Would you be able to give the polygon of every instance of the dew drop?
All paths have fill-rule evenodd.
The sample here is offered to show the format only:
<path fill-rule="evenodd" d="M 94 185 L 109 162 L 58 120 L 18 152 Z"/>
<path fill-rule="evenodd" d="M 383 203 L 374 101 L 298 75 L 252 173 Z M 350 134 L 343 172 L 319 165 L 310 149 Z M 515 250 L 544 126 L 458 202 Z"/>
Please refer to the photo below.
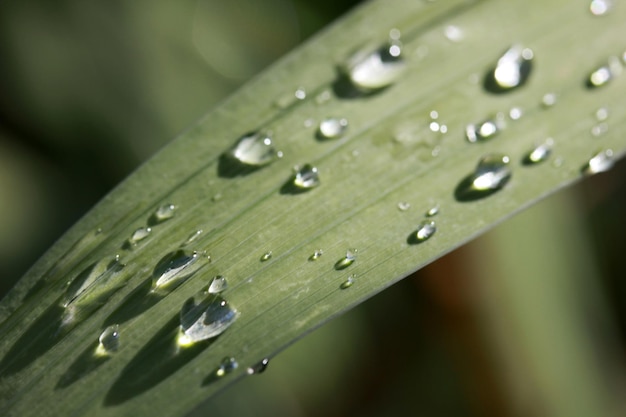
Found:
<path fill-rule="evenodd" d="M 159 207 L 154 213 L 153 218 L 155 223 L 160 223 L 170 219 L 175 215 L 176 206 L 170 203 L 168 203 Z"/>
<path fill-rule="evenodd" d="M 419 243 L 423 242 L 427 240 L 434 235 L 437 229 L 435 222 L 431 220 L 423 220 L 418 226 L 414 233 L 414 243 Z"/>
<path fill-rule="evenodd" d="M 269 358 L 264 358 L 259 362 L 251 367 L 247 368 L 247 374 L 251 375 L 254 374 L 260 374 L 264 372 L 266 370 L 269 363 Z"/>
<path fill-rule="evenodd" d="M 222 377 L 232 372 L 237 369 L 239 364 L 234 357 L 225 357 L 221 362 L 215 373 L 216 377 Z"/>
<path fill-rule="evenodd" d="M 97 348 L 97 354 L 102 354 L 107 355 L 115 352 L 119 349 L 120 343 L 120 339 L 119 324 L 114 324 L 109 326 L 100 334 L 99 339 L 99 344 Z"/>
<path fill-rule="evenodd" d="M 302 100 L 306 99 L 307 93 L 306 95 L 306 91 L 303 87 L 299 87 L 295 92 L 294 95 L 296 99 L 301 100 Z"/>
<path fill-rule="evenodd" d="M 141 241 L 149 236 L 152 231 L 153 230 L 149 227 L 143 227 L 136 229 L 132 234 L 128 240 L 128 242 L 131 246 L 135 246 L 136 245 Z"/>
<path fill-rule="evenodd" d="M 188 346 L 192 344 L 218 336 L 226 330 L 236 319 L 238 314 L 236 310 L 230 307 L 229 303 L 218 295 L 202 292 L 187 300 L 184 304 L 180 313 L 180 333 L 177 342 L 180 346 Z"/>
<path fill-rule="evenodd" d="M 606 14 L 612 9 L 613 5 L 613 0 L 591 0 L 589 8 L 590 12 L 595 16 L 601 16 Z"/>
<path fill-rule="evenodd" d="M 340 289 L 344 290 L 345 289 L 350 288 L 354 283 L 355 279 L 355 275 L 353 274 L 346 279 L 346 280 L 340 284 Z"/>
<path fill-rule="evenodd" d="M 342 68 L 342 70 L 348 79 L 353 88 L 359 92 L 367 94 L 387 87 L 393 84 L 400 76 L 404 70 L 406 65 L 402 57 L 402 44 L 395 39 L 374 51 L 363 50 L 358 52 L 349 58 Z"/>
<path fill-rule="evenodd" d="M 497 135 L 500 131 L 503 126 L 502 121 L 492 119 L 488 119 L 478 124 L 470 124 L 466 126 L 465 133 L 467 141 L 471 143 L 483 142 L 491 139 Z"/>
<path fill-rule="evenodd" d="M 464 34 L 462 30 L 457 26 L 451 25 L 449 25 L 445 27 L 444 32 L 445 37 L 452 42 L 459 42 L 463 40 L 464 38 Z"/>
<path fill-rule="evenodd" d="M 591 128 L 591 132 L 592 136 L 597 137 L 602 135 L 608 132 L 609 126 L 606 122 L 601 122 L 603 123 L 599 123 Z"/>
<path fill-rule="evenodd" d="M 552 152 L 553 140 L 549 137 L 545 142 L 537 146 L 528 152 L 524 157 L 522 163 L 525 165 L 532 165 L 540 163 L 548 159 Z"/>
<path fill-rule="evenodd" d="M 405 201 L 402 201 L 398 203 L 397 206 L 400 211 L 407 211 L 410 207 L 410 203 L 409 203 Z"/>
<path fill-rule="evenodd" d="M 272 144 L 272 140 L 268 133 L 254 132 L 241 137 L 230 151 L 230 156 L 245 166 L 258 167 L 264 166 L 274 161 L 278 156 L 276 151 Z"/>
<path fill-rule="evenodd" d="M 604 121 L 608 119 L 609 113 L 608 109 L 606 107 L 602 107 L 597 110 L 596 109 L 595 116 L 597 121 Z"/>
<path fill-rule="evenodd" d="M 484 85 L 487 90 L 494 93 L 499 93 L 506 92 L 521 86 L 525 83 L 530 73 L 532 65 L 531 65 L 534 55 L 532 50 L 520 44 L 515 44 L 508 49 L 498 60 L 495 68 L 487 74 Z"/>
<path fill-rule="evenodd" d="M 523 116 L 523 112 L 521 108 L 519 107 L 514 107 L 509 110 L 509 118 L 512 120 L 518 120 Z"/>
<path fill-rule="evenodd" d="M 426 211 L 425 216 L 428 217 L 433 217 L 439 213 L 440 209 L 439 205 L 435 205 Z"/>
<path fill-rule="evenodd" d="M 208 288 L 208 293 L 213 294 L 221 293 L 222 292 L 226 290 L 228 286 L 227 281 L 225 277 L 221 275 L 216 275 L 212 280 Z"/>
<path fill-rule="evenodd" d="M 195 270 L 191 266 L 195 264 L 201 257 L 198 252 L 189 252 L 182 250 L 177 250 L 166 255 L 158 262 L 153 272 L 153 288 L 158 289 L 167 287 L 173 284 L 180 284 L 182 280 L 189 277 Z"/>
<path fill-rule="evenodd" d="M 557 101 L 557 97 L 556 93 L 546 93 L 542 98 L 542 99 L 541 103 L 542 107 L 547 108 L 551 107 L 555 105 Z"/>
<path fill-rule="evenodd" d="M 348 127 L 348 123 L 347 119 L 343 118 L 327 118 L 320 123 L 318 131 L 318 137 L 322 139 L 334 139 L 339 137 L 343 135 Z"/>
<path fill-rule="evenodd" d="M 293 180 L 293 184 L 297 189 L 302 190 L 308 190 L 319 186 L 320 182 L 317 168 L 309 164 L 306 164 L 301 167 L 297 167 L 295 170 L 295 176 Z"/>
<path fill-rule="evenodd" d="M 596 69 L 591 73 L 586 81 L 586 86 L 591 89 L 601 87 L 606 85 L 613 79 L 621 74 L 623 70 L 622 62 L 620 61 L 619 57 L 615 56 L 610 56 L 606 64 Z"/>
<path fill-rule="evenodd" d="M 181 246 L 184 247 L 189 245 L 199 238 L 199 237 L 203 232 L 203 230 L 202 229 L 198 229 L 189 235 L 187 239 L 183 242 Z"/>
<path fill-rule="evenodd" d="M 501 189 L 506 185 L 512 174 L 509 166 L 510 158 L 502 154 L 488 154 L 480 159 L 473 173 L 464 179 L 457 187 L 455 191 L 455 197 L 460 201 L 471 201 L 488 196 Z"/>
<path fill-rule="evenodd" d="M 310 261 L 315 261 L 320 258 L 323 254 L 323 250 L 322 249 L 318 249 L 314 251 L 314 253 L 307 259 Z"/>
<path fill-rule="evenodd" d="M 102 260 L 91 265 L 80 273 L 68 286 L 62 301 L 62 307 L 67 308 L 79 303 L 83 300 L 86 302 L 96 302 L 111 291 L 119 288 L 124 284 L 119 282 L 116 278 L 119 272 L 123 269 L 125 265 L 121 263 L 118 255 L 112 260 Z"/>
<path fill-rule="evenodd" d="M 271 259 L 272 257 L 272 251 L 269 251 L 265 253 L 260 257 L 260 261 L 262 262 L 265 262 Z"/>
<path fill-rule="evenodd" d="M 611 149 L 607 149 L 599 152 L 594 155 L 582 168 L 582 172 L 587 175 L 591 175 L 607 171 L 614 165 L 614 154 Z"/>
<path fill-rule="evenodd" d="M 353 264 L 356 259 L 356 255 L 357 251 L 356 249 L 348 249 L 346 252 L 345 256 L 339 260 L 335 263 L 334 268 L 337 270 L 342 270 L 348 267 L 352 264 Z"/>

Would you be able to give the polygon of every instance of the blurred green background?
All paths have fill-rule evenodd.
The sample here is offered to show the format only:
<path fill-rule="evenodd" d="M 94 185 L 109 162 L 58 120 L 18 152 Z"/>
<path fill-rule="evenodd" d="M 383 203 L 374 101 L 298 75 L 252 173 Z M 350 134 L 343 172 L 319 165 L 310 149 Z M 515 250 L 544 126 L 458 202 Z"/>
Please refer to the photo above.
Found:
<path fill-rule="evenodd" d="M 626 269 L 621 259 L 626 248 L 626 163 L 620 162 L 611 173 L 596 176 L 545 201 L 426 268 L 303 339 L 273 360 L 264 375 L 247 379 L 196 411 L 194 415 L 255 416 L 406 416 L 616 416 L 625 414 Z M 0 294 L 4 294 L 50 245 L 97 201 L 140 164 L 250 78 L 355 5 L 357 1 L 253 0 L 118 1 L 96 2 L 27 0 L 2 2 L 0 12 Z"/>

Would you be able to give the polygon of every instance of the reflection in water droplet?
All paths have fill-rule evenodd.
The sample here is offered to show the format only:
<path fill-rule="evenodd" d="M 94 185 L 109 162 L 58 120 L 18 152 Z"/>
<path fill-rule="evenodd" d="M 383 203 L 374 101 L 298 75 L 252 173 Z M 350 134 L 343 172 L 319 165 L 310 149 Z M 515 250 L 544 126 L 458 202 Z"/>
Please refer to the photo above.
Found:
<path fill-rule="evenodd" d="M 318 137 L 321 139 L 334 139 L 339 137 L 343 135 L 348 126 L 348 121 L 344 118 L 327 118 L 320 123 L 318 133 Z"/>
<path fill-rule="evenodd" d="M 613 79 L 621 74 L 623 70 L 622 62 L 620 61 L 619 57 L 615 56 L 610 56 L 606 64 L 596 69 L 591 73 L 586 81 L 586 86 L 589 88 L 596 88 L 601 87 L 609 83 Z"/>
<path fill-rule="evenodd" d="M 260 261 L 263 262 L 267 261 L 272 258 L 272 251 L 268 251 L 261 256 Z"/>
<path fill-rule="evenodd" d="M 180 284 L 180 281 L 188 277 L 195 271 L 190 267 L 198 261 L 201 257 L 199 253 L 195 252 L 190 253 L 182 250 L 177 250 L 166 255 L 159 261 L 153 272 L 153 288 L 158 289 L 166 287 L 172 284 Z"/>
<path fill-rule="evenodd" d="M 407 211 L 410 207 L 410 203 L 409 203 L 405 201 L 402 201 L 398 203 L 397 206 L 400 211 Z"/>
<path fill-rule="evenodd" d="M 350 287 L 354 284 L 355 279 L 355 275 L 353 274 L 352 274 L 340 285 L 340 289 L 346 289 Z"/>
<path fill-rule="evenodd" d="M 96 350 L 96 355 L 100 356 L 105 355 L 109 355 L 116 352 L 119 348 L 120 342 L 119 324 L 115 324 L 109 326 L 103 331 L 99 337 L 99 344 Z"/>
<path fill-rule="evenodd" d="M 269 363 L 269 358 L 265 358 L 261 360 L 261 361 L 247 369 L 247 373 L 250 375 L 254 374 L 258 374 L 262 373 L 266 370 Z"/>
<path fill-rule="evenodd" d="M 352 264 L 356 259 L 356 257 L 357 249 L 348 249 L 346 252 L 345 256 L 339 260 L 335 263 L 334 268 L 337 270 L 342 270 L 346 268 Z"/>
<path fill-rule="evenodd" d="M 396 40 L 384 45 L 373 52 L 365 50 L 359 52 L 350 57 L 342 69 L 354 89 L 361 93 L 370 93 L 387 87 L 394 83 L 400 76 L 405 68 L 405 63 L 401 55 L 402 51 L 401 43 Z"/>
<path fill-rule="evenodd" d="M 216 377 L 222 377 L 238 368 L 238 363 L 234 357 L 225 357 L 221 362 L 215 373 Z"/>
<path fill-rule="evenodd" d="M 435 222 L 431 220 L 423 220 L 418 226 L 418 227 L 414 233 L 414 239 L 415 243 L 419 243 L 423 242 L 427 240 L 434 235 L 437 229 Z"/>
<path fill-rule="evenodd" d="M 308 257 L 309 261 L 314 261 L 320 258 L 323 254 L 323 250 L 322 249 L 317 249 L 309 258 Z"/>
<path fill-rule="evenodd" d="M 594 155 L 585 165 L 582 169 L 582 172 L 587 175 L 597 174 L 598 173 L 608 171 L 614 164 L 614 154 L 611 149 L 607 149 L 599 152 Z"/>
<path fill-rule="evenodd" d="M 301 167 L 294 167 L 295 175 L 293 181 L 293 185 L 297 189 L 302 191 L 311 189 L 317 187 L 320 183 L 319 176 L 317 168 L 309 164 L 306 164 Z"/>
<path fill-rule="evenodd" d="M 168 203 L 159 207 L 155 212 L 153 218 L 156 223 L 160 223 L 170 219 L 175 215 L 176 206 L 170 203 Z"/>
<path fill-rule="evenodd" d="M 601 16 L 606 14 L 612 9 L 613 5 L 613 0 L 591 0 L 589 8 L 591 13 L 595 16 Z"/>
<path fill-rule="evenodd" d="M 477 124 L 470 124 L 466 126 L 465 134 L 468 142 L 473 143 L 481 142 L 489 140 L 496 136 L 500 131 L 503 126 L 502 122 L 498 120 L 489 119 Z"/>
<path fill-rule="evenodd" d="M 464 37 L 464 33 L 463 32 L 459 27 L 453 25 L 449 25 L 445 27 L 444 31 L 445 37 L 449 40 L 453 42 L 458 42 L 462 41 Z"/>
<path fill-rule="evenodd" d="M 489 92 L 500 93 L 509 91 L 522 85 L 526 82 L 531 70 L 531 65 L 534 55 L 532 50 L 524 47 L 520 44 L 515 44 L 508 49 L 498 60 L 494 69 L 488 73 L 485 79 L 485 87 Z"/>
<path fill-rule="evenodd" d="M 238 315 L 237 311 L 229 306 L 226 300 L 217 295 L 204 291 L 185 301 L 180 313 L 180 333 L 177 339 L 178 345 L 183 347 L 191 345 L 200 341 L 212 338 L 217 336 L 224 332 L 229 326 L 233 324 Z"/>
<path fill-rule="evenodd" d="M 508 156 L 500 154 L 489 154 L 481 158 L 473 173 L 464 179 L 457 187 L 455 191 L 455 197 L 460 201 L 471 201 L 488 196 L 503 188 L 510 178 L 512 174 L 509 165 L 510 159 Z"/>
<path fill-rule="evenodd" d="M 256 167 L 264 166 L 274 161 L 278 156 L 276 151 L 272 144 L 272 140 L 269 134 L 261 132 L 253 132 L 241 137 L 230 151 L 230 156 L 240 163 L 247 166 Z"/>
<path fill-rule="evenodd" d="M 211 283 L 208 288 L 208 293 L 212 294 L 216 294 L 222 292 L 227 289 L 228 286 L 227 281 L 225 277 L 221 275 L 217 275 L 212 279 Z"/>
<path fill-rule="evenodd" d="M 537 146 L 526 154 L 522 162 L 525 165 L 532 165 L 537 164 L 544 161 L 548 159 L 552 151 L 553 142 L 552 138 L 548 138 L 545 142 Z"/>
<path fill-rule="evenodd" d="M 551 107 L 555 105 L 557 101 L 557 97 L 556 93 L 547 93 L 542 97 L 542 101 L 541 103 L 544 108 L 546 108 Z"/>
<path fill-rule="evenodd" d="M 132 234 L 128 240 L 128 243 L 133 246 L 137 245 L 140 241 L 148 237 L 150 234 L 152 230 L 150 227 L 143 227 L 136 229 Z"/>
<path fill-rule="evenodd" d="M 432 217 L 438 214 L 440 210 L 440 209 L 439 205 L 435 205 L 425 212 L 425 216 L 428 217 Z"/>

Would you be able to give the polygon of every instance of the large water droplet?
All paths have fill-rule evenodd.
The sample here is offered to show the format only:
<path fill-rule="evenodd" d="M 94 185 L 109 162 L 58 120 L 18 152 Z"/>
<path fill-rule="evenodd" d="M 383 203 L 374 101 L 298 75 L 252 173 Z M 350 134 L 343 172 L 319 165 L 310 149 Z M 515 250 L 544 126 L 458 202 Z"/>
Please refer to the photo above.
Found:
<path fill-rule="evenodd" d="M 203 291 L 185 302 L 180 313 L 180 333 L 177 342 L 180 346 L 188 346 L 194 343 L 216 337 L 225 331 L 236 320 L 238 313 L 220 296 Z"/>
<path fill-rule="evenodd" d="M 264 166 L 272 162 L 277 158 L 278 154 L 273 146 L 271 137 L 267 133 L 261 132 L 253 132 L 241 137 L 230 151 L 230 156 L 243 165 L 253 167 L 259 167 Z"/>
<path fill-rule="evenodd" d="M 99 337 L 99 344 L 96 350 L 96 355 L 109 355 L 116 352 L 119 348 L 120 344 L 120 338 L 119 325 L 115 324 L 109 326 L 103 331 Z"/>
<path fill-rule="evenodd" d="M 337 270 L 342 270 L 346 268 L 352 264 L 356 260 L 356 256 L 357 250 L 355 249 L 348 249 L 346 252 L 345 256 L 339 260 L 335 263 L 334 268 Z"/>
<path fill-rule="evenodd" d="M 582 168 L 582 172 L 587 175 L 591 175 L 607 171 L 613 167 L 615 161 L 613 152 L 611 149 L 607 149 L 601 151 L 597 153 L 592 157 L 589 160 Z"/>
<path fill-rule="evenodd" d="M 523 165 L 532 165 L 537 164 L 544 161 L 548 159 L 552 151 L 553 141 L 550 137 L 545 142 L 537 146 L 527 153 L 524 157 L 522 161 Z"/>
<path fill-rule="evenodd" d="M 327 118 L 322 121 L 319 126 L 318 133 L 318 139 L 334 139 L 339 137 L 343 135 L 346 130 L 348 126 L 348 121 L 344 118 Z"/>
<path fill-rule="evenodd" d="M 489 72 L 485 78 L 484 86 L 489 92 L 498 93 L 506 92 L 521 86 L 526 82 L 531 70 L 534 55 L 532 50 L 520 44 L 515 44 L 508 49 L 498 60 L 496 66 Z"/>
<path fill-rule="evenodd" d="M 591 13 L 595 16 L 601 16 L 606 14 L 612 9 L 613 5 L 613 0 L 591 0 L 589 8 Z"/>
<path fill-rule="evenodd" d="M 212 280 L 208 288 L 208 293 L 215 294 L 220 293 L 227 289 L 228 286 L 227 281 L 225 277 L 220 275 L 216 275 Z"/>
<path fill-rule="evenodd" d="M 491 139 L 497 135 L 503 127 L 504 125 L 502 121 L 497 119 L 488 119 L 476 124 L 470 124 L 466 126 L 465 134 L 468 142 L 472 143 L 483 142 Z"/>
<path fill-rule="evenodd" d="M 247 373 L 250 375 L 255 374 L 260 374 L 264 372 L 266 370 L 269 363 L 269 358 L 264 358 L 256 364 L 252 366 L 247 369 Z"/>
<path fill-rule="evenodd" d="M 80 273 L 68 286 L 62 301 L 62 305 L 66 308 L 82 299 L 98 299 L 99 296 L 123 285 L 122 283 L 117 283 L 115 279 L 117 273 L 121 271 L 125 265 L 121 263 L 118 255 L 112 260 L 102 260 L 91 265 Z"/>
<path fill-rule="evenodd" d="M 221 362 L 215 373 L 216 377 L 222 377 L 227 374 L 232 372 L 236 369 L 238 368 L 238 363 L 234 357 L 225 357 Z"/>
<path fill-rule="evenodd" d="M 196 252 L 188 252 L 181 250 L 177 250 L 166 255 L 158 262 L 153 272 L 153 289 L 159 289 L 164 288 L 174 284 L 180 284 L 183 279 L 189 277 L 195 270 L 192 266 L 201 258 L 200 254 Z"/>
<path fill-rule="evenodd" d="M 341 69 L 356 93 L 366 94 L 380 90 L 389 86 L 397 80 L 405 69 L 406 65 L 402 57 L 402 46 L 399 41 L 395 40 L 384 45 L 373 51 L 364 49 L 351 56 Z"/>
<path fill-rule="evenodd" d="M 623 66 L 621 61 L 619 57 L 615 56 L 610 56 L 606 64 L 596 69 L 591 73 L 586 81 L 586 86 L 591 89 L 601 87 L 609 83 L 613 79 L 618 76 L 623 72 Z"/>
<path fill-rule="evenodd" d="M 489 154 L 481 158 L 475 169 L 475 171 L 463 180 L 457 187 L 455 191 L 455 197 L 460 201 L 471 201 L 486 197 L 503 188 L 511 177 L 511 171 L 509 167 L 510 157 L 500 154 Z"/>
<path fill-rule="evenodd" d="M 176 206 L 170 203 L 168 203 L 161 206 L 156 210 L 151 219 L 151 223 L 155 224 L 163 222 L 172 218 L 175 214 Z"/>
<path fill-rule="evenodd" d="M 419 243 L 423 242 L 427 240 L 435 234 L 437 230 L 436 223 L 431 220 L 423 220 L 418 226 L 416 230 L 410 235 L 408 241 L 413 244 Z"/>

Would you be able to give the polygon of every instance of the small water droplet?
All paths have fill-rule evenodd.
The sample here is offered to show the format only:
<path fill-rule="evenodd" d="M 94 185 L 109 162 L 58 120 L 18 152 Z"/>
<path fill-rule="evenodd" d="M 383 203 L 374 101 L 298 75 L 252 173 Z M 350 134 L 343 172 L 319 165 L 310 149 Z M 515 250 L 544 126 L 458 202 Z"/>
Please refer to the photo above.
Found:
<path fill-rule="evenodd" d="M 354 89 L 358 92 L 367 94 L 387 87 L 394 83 L 400 76 L 405 69 L 406 65 L 402 57 L 402 46 L 400 42 L 396 40 L 392 40 L 374 51 L 362 50 L 350 57 L 342 69 L 348 80 Z"/>
<path fill-rule="evenodd" d="M 418 226 L 413 235 L 412 243 L 419 243 L 423 242 L 427 240 L 434 235 L 437 230 L 436 223 L 431 220 L 423 220 Z"/>
<path fill-rule="evenodd" d="M 320 183 L 319 176 L 317 168 L 309 164 L 306 164 L 301 167 L 297 167 L 295 170 L 295 176 L 293 180 L 293 184 L 297 189 L 302 190 L 308 190 L 317 187 Z"/>
<path fill-rule="evenodd" d="M 541 103 L 542 107 L 547 108 L 551 107 L 555 105 L 557 101 L 557 97 L 556 93 L 546 93 L 542 98 L 542 99 Z"/>
<path fill-rule="evenodd" d="M 254 374 L 260 374 L 264 372 L 266 370 L 269 363 L 269 358 L 264 358 L 259 362 L 251 367 L 247 368 L 247 374 L 251 375 Z"/>
<path fill-rule="evenodd" d="M 503 123 L 501 121 L 492 119 L 488 119 L 478 124 L 470 124 L 466 126 L 465 133 L 467 141 L 471 143 L 483 142 L 491 139 L 497 135 L 503 127 Z"/>
<path fill-rule="evenodd" d="M 439 213 L 440 209 L 439 205 L 435 205 L 426 211 L 425 216 L 428 217 L 433 217 Z"/>
<path fill-rule="evenodd" d="M 343 135 L 348 127 L 348 123 L 347 119 L 343 118 L 327 118 L 320 123 L 318 133 L 318 137 L 321 139 L 334 139 L 339 137 Z"/>
<path fill-rule="evenodd" d="M 197 239 L 199 238 L 199 237 L 203 232 L 203 230 L 202 229 L 198 229 L 190 234 L 186 240 L 182 243 L 181 247 L 185 247 L 192 243 Z"/>
<path fill-rule="evenodd" d="M 523 112 L 521 108 L 519 107 L 514 107 L 509 110 L 509 118 L 512 120 L 518 120 L 523 116 Z"/>
<path fill-rule="evenodd" d="M 323 254 L 323 250 L 322 249 L 317 249 L 309 258 L 308 257 L 309 261 L 314 261 L 320 258 Z"/>
<path fill-rule="evenodd" d="M 351 274 L 345 281 L 341 283 L 340 288 L 341 290 L 346 289 L 350 287 L 354 284 L 355 279 L 355 275 L 353 274 Z"/>
<path fill-rule="evenodd" d="M 202 292 L 190 298 L 184 303 L 180 313 L 180 333 L 177 342 L 180 346 L 188 346 L 194 343 L 215 337 L 223 333 L 229 326 L 233 324 L 238 315 L 237 311 L 230 306 L 227 301 L 222 298 L 218 295 Z"/>
<path fill-rule="evenodd" d="M 402 201 L 398 203 L 397 206 L 400 211 L 407 211 L 410 207 L 410 203 L 409 203 L 405 201 Z"/>
<path fill-rule="evenodd" d="M 303 87 L 299 87 L 295 92 L 294 95 L 296 99 L 300 100 L 304 100 L 306 97 L 307 96 L 306 91 Z"/>
<path fill-rule="evenodd" d="M 453 25 L 449 25 L 445 27 L 444 32 L 446 38 L 452 42 L 459 42 L 463 40 L 464 38 L 464 34 L 462 30 L 458 27 Z"/>
<path fill-rule="evenodd" d="M 260 261 L 262 262 L 265 262 L 271 259 L 272 257 L 272 251 L 269 251 L 265 253 L 260 257 Z"/>
<path fill-rule="evenodd" d="M 610 148 L 599 152 L 594 155 L 582 168 L 582 172 L 587 175 L 591 175 L 607 171 L 613 166 L 615 161 L 613 152 Z"/>
<path fill-rule="evenodd" d="M 592 136 L 597 137 L 602 135 L 608 132 L 609 126 L 606 122 L 603 122 L 596 125 L 591 128 L 591 132 Z"/>
<path fill-rule="evenodd" d="M 153 216 L 154 223 L 160 223 L 170 219 L 175 215 L 176 205 L 168 203 L 159 207 L 155 212 Z"/>
<path fill-rule="evenodd" d="M 610 56 L 606 64 L 596 69 L 591 73 L 586 81 L 586 86 L 589 88 L 596 88 L 601 87 L 609 83 L 613 79 L 621 74 L 623 70 L 623 65 L 618 56 Z"/>
<path fill-rule="evenodd" d="M 276 151 L 272 144 L 272 140 L 269 134 L 260 132 L 253 132 L 241 137 L 230 151 L 230 156 L 245 166 L 256 167 L 264 166 L 274 161 L 278 156 Z"/>
<path fill-rule="evenodd" d="M 524 157 L 522 163 L 525 165 L 532 165 L 540 163 L 548 159 L 552 152 L 553 141 L 552 138 L 548 138 L 544 143 L 540 144 L 527 153 Z"/>
<path fill-rule="evenodd" d="M 589 8 L 590 12 L 595 16 L 602 16 L 608 13 L 612 9 L 613 5 L 613 0 L 591 0 Z"/>
<path fill-rule="evenodd" d="M 119 324 L 114 324 L 109 326 L 100 334 L 99 339 L 99 344 L 95 352 L 99 355 L 107 355 L 111 354 L 115 352 L 119 349 L 120 343 L 120 339 Z"/>
<path fill-rule="evenodd" d="M 153 288 L 156 289 L 164 288 L 172 284 L 180 284 L 180 281 L 190 276 L 194 272 L 194 268 L 189 268 L 198 261 L 201 257 L 198 252 L 188 252 L 181 250 L 177 250 L 166 255 L 158 262 L 153 273 Z"/>
<path fill-rule="evenodd" d="M 222 292 L 226 290 L 228 286 L 227 281 L 225 277 L 221 275 L 216 275 L 212 280 L 208 288 L 208 293 L 213 294 L 221 293 Z"/>
<path fill-rule="evenodd" d="M 534 54 L 532 50 L 520 44 L 515 44 L 508 49 L 498 60 L 496 66 L 486 76 L 484 85 L 487 90 L 494 93 L 499 93 L 506 92 L 521 86 L 525 83 L 531 71 Z"/>
<path fill-rule="evenodd" d="M 608 108 L 604 107 L 600 107 L 602 108 L 597 109 L 595 113 L 596 120 L 599 121 L 604 121 L 608 119 L 609 113 Z"/>
<path fill-rule="evenodd" d="M 238 363 L 234 357 L 225 357 L 221 362 L 215 373 L 216 377 L 222 377 L 238 368 Z"/>
<path fill-rule="evenodd" d="M 128 242 L 131 246 L 135 246 L 136 245 L 141 241 L 149 236 L 152 231 L 153 230 L 149 227 L 140 227 L 134 231 L 128 240 Z"/>
<path fill-rule="evenodd" d="M 473 173 L 464 179 L 457 187 L 455 191 L 455 197 L 460 201 L 471 201 L 488 196 L 501 189 L 506 185 L 512 174 L 509 165 L 510 159 L 508 156 L 500 154 L 488 154 L 480 159 Z"/>
<path fill-rule="evenodd" d="M 335 263 L 334 268 L 337 270 L 342 270 L 346 268 L 352 264 L 356 260 L 356 256 L 357 250 L 355 249 L 348 249 L 346 252 L 345 256 L 339 260 Z"/>
<path fill-rule="evenodd" d="M 330 90 L 324 90 L 315 97 L 315 102 L 319 105 L 323 104 L 327 102 L 331 99 L 332 96 Z"/>

